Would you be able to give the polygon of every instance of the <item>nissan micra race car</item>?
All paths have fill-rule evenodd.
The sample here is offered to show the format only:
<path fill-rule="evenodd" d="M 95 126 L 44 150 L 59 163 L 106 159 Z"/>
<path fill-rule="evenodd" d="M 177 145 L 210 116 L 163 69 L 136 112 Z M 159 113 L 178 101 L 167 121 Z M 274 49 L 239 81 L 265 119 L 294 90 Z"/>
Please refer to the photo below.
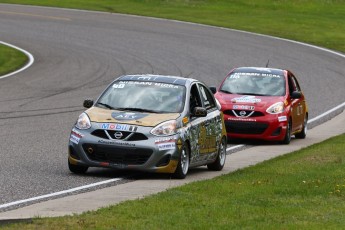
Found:
<path fill-rule="evenodd" d="M 308 107 L 300 86 L 296 78 L 293 73 L 287 70 L 268 68 L 242 67 L 233 69 L 226 77 L 220 86 L 215 96 L 221 104 L 221 109 L 224 114 L 224 118 L 228 136 L 230 138 L 261 139 L 271 141 L 277 141 L 285 144 L 289 144 L 291 139 L 291 135 L 295 135 L 296 138 L 305 138 L 307 133 Z M 217 90 L 213 87 L 211 87 L 213 92 Z"/>
<path fill-rule="evenodd" d="M 184 179 L 190 167 L 206 165 L 211 170 L 222 170 L 225 163 L 227 139 L 223 116 L 212 93 L 206 85 L 194 79 L 171 76 L 151 75 L 126 75 L 120 77 L 111 83 L 96 101 L 84 100 L 84 107 L 89 108 L 80 115 L 70 134 L 68 150 L 68 165 L 71 172 L 79 174 L 87 171 L 88 167 L 104 167 L 117 169 L 138 170 L 161 173 L 170 173 L 176 178 Z"/>

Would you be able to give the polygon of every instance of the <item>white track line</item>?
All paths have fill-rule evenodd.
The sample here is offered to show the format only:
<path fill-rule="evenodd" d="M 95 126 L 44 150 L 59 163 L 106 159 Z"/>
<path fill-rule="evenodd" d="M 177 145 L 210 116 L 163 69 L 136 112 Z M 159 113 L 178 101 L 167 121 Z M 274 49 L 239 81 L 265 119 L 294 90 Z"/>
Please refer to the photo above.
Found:
<path fill-rule="evenodd" d="M 0 205 L 0 209 L 2 208 L 6 208 L 12 206 L 30 202 L 35 201 L 36 201 L 52 197 L 62 195 L 73 192 L 78 191 L 85 189 L 91 188 L 97 186 L 114 182 L 124 179 L 122 178 L 114 178 L 116 179 L 111 179 L 99 182 L 86 185 L 70 189 L 62 191 L 44 195 L 31 198 L 17 201 L 4 204 Z"/>
<path fill-rule="evenodd" d="M 320 119 L 337 110 L 343 108 L 341 107 L 345 107 L 345 102 L 343 102 L 343 103 L 337 106 L 332 109 L 331 109 L 320 115 L 309 120 L 308 123 L 310 123 Z"/>
<path fill-rule="evenodd" d="M 27 51 L 11 44 L 4 42 L 0 41 L 0 44 L 2 44 L 18 50 L 24 53 L 29 59 L 28 63 L 23 67 L 20 69 L 5 75 L 1 76 L 0 75 L 0 79 L 6 78 L 16 74 L 22 71 L 23 71 L 28 68 L 34 63 L 34 59 L 33 55 L 32 55 Z"/>

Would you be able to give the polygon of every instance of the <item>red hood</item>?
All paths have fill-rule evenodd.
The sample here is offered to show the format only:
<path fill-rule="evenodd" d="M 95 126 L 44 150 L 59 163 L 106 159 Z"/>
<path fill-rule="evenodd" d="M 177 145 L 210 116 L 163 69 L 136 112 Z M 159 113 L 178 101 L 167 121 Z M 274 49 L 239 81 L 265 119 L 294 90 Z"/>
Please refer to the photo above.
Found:
<path fill-rule="evenodd" d="M 284 102 L 286 97 L 282 96 L 255 96 L 249 95 L 229 94 L 220 92 L 216 92 L 215 96 L 222 106 L 223 109 L 232 109 L 234 105 L 238 105 L 255 106 L 256 110 L 261 109 L 266 109 L 273 104 L 277 102 Z"/>

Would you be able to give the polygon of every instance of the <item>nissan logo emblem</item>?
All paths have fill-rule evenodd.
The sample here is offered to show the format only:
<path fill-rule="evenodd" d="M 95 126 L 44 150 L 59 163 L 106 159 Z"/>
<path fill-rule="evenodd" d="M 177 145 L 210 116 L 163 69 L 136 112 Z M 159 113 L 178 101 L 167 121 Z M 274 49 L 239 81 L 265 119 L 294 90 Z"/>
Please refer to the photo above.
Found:
<path fill-rule="evenodd" d="M 240 111 L 239 115 L 240 113 L 240 116 L 246 116 L 246 111 Z"/>
<path fill-rule="evenodd" d="M 122 132 L 116 132 L 114 135 L 115 138 L 118 139 L 122 138 L 123 135 Z"/>

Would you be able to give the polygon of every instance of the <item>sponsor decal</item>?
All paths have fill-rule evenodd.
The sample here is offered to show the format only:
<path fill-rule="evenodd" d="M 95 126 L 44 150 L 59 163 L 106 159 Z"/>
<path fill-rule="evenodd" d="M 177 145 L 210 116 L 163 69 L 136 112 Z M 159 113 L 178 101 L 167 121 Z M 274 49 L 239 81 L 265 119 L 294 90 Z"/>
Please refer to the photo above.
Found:
<path fill-rule="evenodd" d="M 169 142 L 175 142 L 176 138 L 174 137 L 166 137 L 164 138 L 160 138 L 155 140 L 155 144 L 157 144 Z"/>
<path fill-rule="evenodd" d="M 242 118 L 228 118 L 228 120 L 235 121 L 245 121 L 252 122 L 256 122 L 256 119 L 252 119 Z"/>
<path fill-rule="evenodd" d="M 281 116 L 279 117 L 278 118 L 279 123 L 280 122 L 287 121 L 287 117 L 285 116 Z"/>
<path fill-rule="evenodd" d="M 158 149 L 160 150 L 164 150 L 175 149 L 176 145 L 175 142 L 166 142 L 168 143 L 163 143 L 157 144 Z"/>
<path fill-rule="evenodd" d="M 73 128 L 71 132 L 70 139 L 70 141 L 76 144 L 78 144 L 80 140 L 84 135 L 79 132 L 74 128 Z"/>
<path fill-rule="evenodd" d="M 179 86 L 172 84 L 156 82 L 142 81 L 120 81 L 113 84 L 112 88 L 123 88 L 127 86 L 125 85 L 145 85 L 158 87 L 165 88 L 179 88 Z M 150 77 L 139 77 L 138 80 L 150 80 Z"/>
<path fill-rule="evenodd" d="M 79 132 L 79 131 L 74 128 L 73 128 L 71 132 L 71 134 L 72 134 L 80 138 L 84 137 L 84 135 Z"/>
<path fill-rule="evenodd" d="M 260 73 L 256 73 L 244 72 L 237 72 L 232 75 L 237 76 L 260 76 L 261 74 Z"/>
<path fill-rule="evenodd" d="M 250 103 L 254 103 L 261 102 L 261 99 L 257 98 L 254 96 L 244 96 L 236 98 L 235 98 L 230 101 L 237 103 L 236 102 Z"/>
<path fill-rule="evenodd" d="M 129 121 L 130 120 L 137 120 L 145 117 L 149 115 L 148 114 L 138 113 L 130 113 L 118 112 L 114 112 L 111 114 L 114 119 L 119 120 Z"/>
<path fill-rule="evenodd" d="M 137 127 L 135 126 L 133 126 L 125 124 L 108 123 L 101 123 L 99 126 L 100 129 L 107 130 L 125 131 L 135 132 L 137 129 Z"/>
<path fill-rule="evenodd" d="M 79 143 L 80 139 L 80 138 L 76 136 L 75 137 L 72 133 L 69 140 L 74 143 L 77 144 Z"/>
<path fill-rule="evenodd" d="M 233 105 L 233 109 L 244 110 L 254 110 L 255 108 L 255 106 L 245 105 Z"/>
<path fill-rule="evenodd" d="M 160 83 L 155 83 L 154 85 L 159 87 L 166 88 L 180 88 L 177 86 L 172 84 Z"/>
<path fill-rule="evenodd" d="M 122 146 L 135 147 L 135 144 L 131 143 L 123 142 L 118 142 L 103 140 L 98 140 L 98 143 L 102 144 L 117 145 Z"/>

